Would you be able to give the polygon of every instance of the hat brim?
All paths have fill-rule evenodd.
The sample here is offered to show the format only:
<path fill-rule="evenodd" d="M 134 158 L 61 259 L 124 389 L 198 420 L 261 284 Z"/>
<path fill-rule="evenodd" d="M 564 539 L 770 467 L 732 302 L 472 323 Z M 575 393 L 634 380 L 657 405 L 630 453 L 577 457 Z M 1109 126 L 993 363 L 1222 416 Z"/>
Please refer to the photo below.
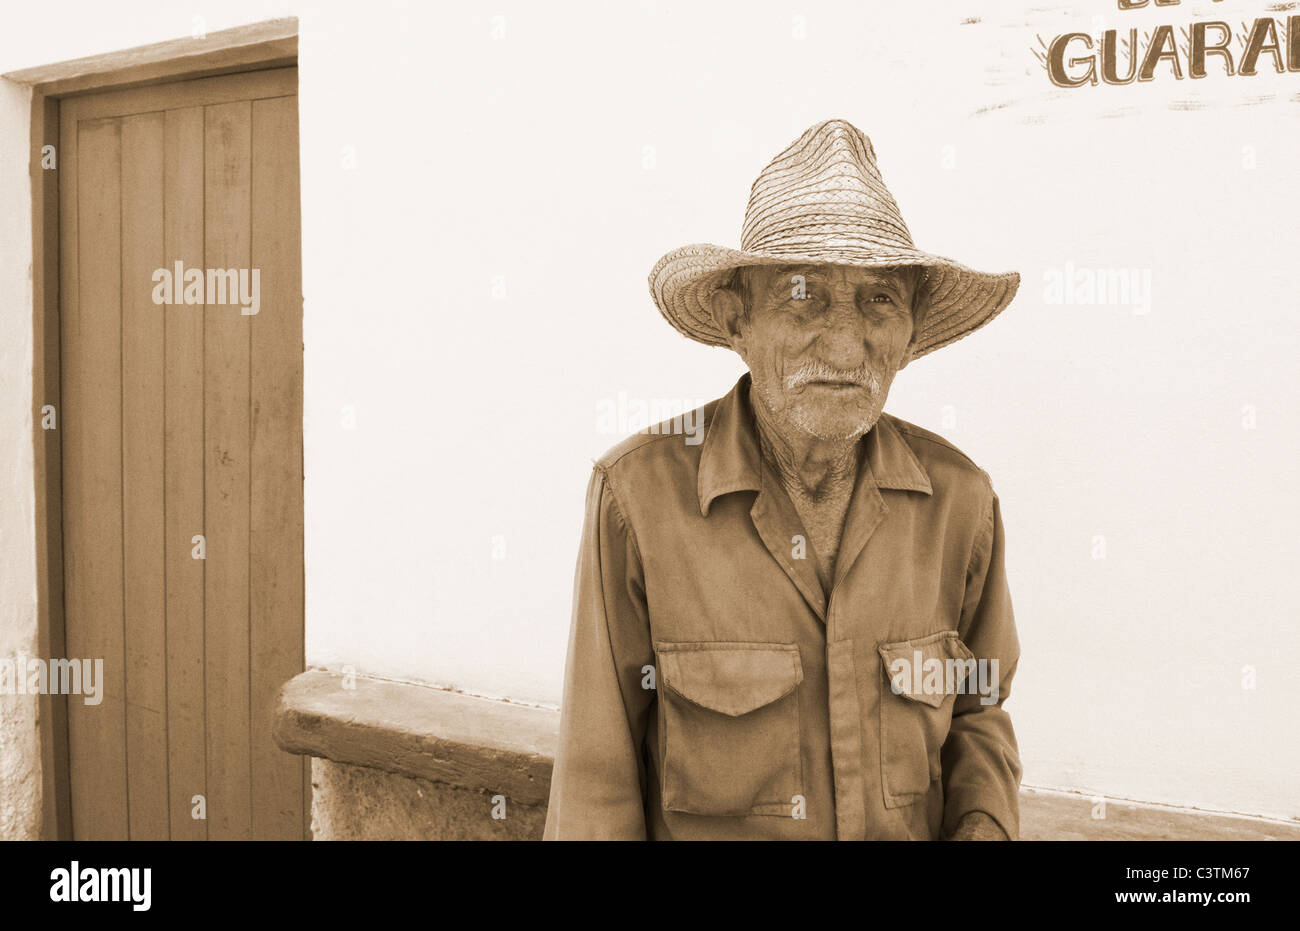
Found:
<path fill-rule="evenodd" d="M 877 250 L 852 254 L 774 254 L 745 252 L 709 244 L 692 244 L 675 249 L 662 257 L 649 274 L 650 292 L 663 317 L 676 329 L 691 339 L 713 346 L 727 346 L 729 341 L 714 321 L 709 304 L 711 293 L 724 283 L 728 273 L 740 266 L 825 264 L 872 268 L 900 266 L 925 266 L 932 301 L 911 355 L 912 360 L 956 341 L 989 322 L 1012 302 L 1019 288 L 1020 276 L 1016 272 L 998 274 L 979 272 L 949 258 L 911 249 Z"/>

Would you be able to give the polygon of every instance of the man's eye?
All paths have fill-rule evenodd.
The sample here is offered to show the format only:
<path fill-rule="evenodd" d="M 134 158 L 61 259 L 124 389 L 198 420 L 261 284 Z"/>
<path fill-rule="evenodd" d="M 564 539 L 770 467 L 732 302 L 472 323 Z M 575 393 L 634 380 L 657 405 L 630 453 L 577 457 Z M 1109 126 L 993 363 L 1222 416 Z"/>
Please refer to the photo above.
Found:
<path fill-rule="evenodd" d="M 883 294 L 877 294 L 870 299 L 875 303 L 893 303 L 893 299 L 889 295 L 881 293 Z"/>

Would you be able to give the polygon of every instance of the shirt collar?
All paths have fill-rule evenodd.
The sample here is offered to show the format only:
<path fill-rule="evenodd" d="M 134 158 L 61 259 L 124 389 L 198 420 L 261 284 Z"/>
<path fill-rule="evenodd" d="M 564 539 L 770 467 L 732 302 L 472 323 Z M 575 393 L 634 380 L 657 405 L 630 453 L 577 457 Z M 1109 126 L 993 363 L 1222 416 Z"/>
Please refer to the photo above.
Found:
<path fill-rule="evenodd" d="M 743 490 L 759 491 L 761 487 L 761 463 L 757 429 L 749 399 L 751 376 L 747 371 L 727 395 L 719 400 L 706 430 L 698 472 L 698 492 L 701 514 L 707 518 L 711 502 L 720 495 Z M 915 491 L 932 494 L 932 487 L 927 474 L 889 415 L 882 413 L 876 424 L 865 436 L 866 452 L 863 471 L 859 475 L 859 481 L 872 481 L 879 488 Z"/>

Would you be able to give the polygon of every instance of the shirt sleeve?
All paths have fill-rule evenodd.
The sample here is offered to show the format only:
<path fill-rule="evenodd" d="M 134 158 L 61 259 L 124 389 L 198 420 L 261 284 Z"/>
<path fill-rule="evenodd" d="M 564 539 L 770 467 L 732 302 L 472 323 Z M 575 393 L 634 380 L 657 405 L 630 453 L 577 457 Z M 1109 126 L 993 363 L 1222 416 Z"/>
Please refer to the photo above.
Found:
<path fill-rule="evenodd" d="M 640 555 L 634 533 L 617 505 L 606 471 L 597 465 L 588 486 L 584 527 L 575 576 L 573 611 L 564 682 L 559 740 L 551 783 L 544 839 L 646 839 L 644 796 L 646 772 L 642 743 L 656 692 L 646 674 L 653 658 Z"/>
<path fill-rule="evenodd" d="M 959 635 L 980 663 L 989 659 L 988 671 L 997 681 L 996 702 L 985 704 L 977 689 L 956 697 L 949 735 L 942 749 L 944 796 L 943 836 L 951 835 L 964 815 L 979 810 L 994 818 L 1012 841 L 1019 837 L 1019 784 L 1022 770 L 1011 718 L 1004 708 L 1019 659 L 1020 649 L 1005 572 L 1003 527 L 998 499 L 990 484 L 983 529 L 974 548 L 968 572 Z M 991 663 L 997 661 L 996 673 Z"/>

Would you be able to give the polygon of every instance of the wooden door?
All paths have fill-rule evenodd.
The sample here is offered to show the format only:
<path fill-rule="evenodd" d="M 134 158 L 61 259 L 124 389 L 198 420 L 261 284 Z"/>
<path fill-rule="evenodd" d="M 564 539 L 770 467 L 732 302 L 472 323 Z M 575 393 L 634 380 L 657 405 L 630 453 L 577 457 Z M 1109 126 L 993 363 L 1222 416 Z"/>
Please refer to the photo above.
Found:
<path fill-rule="evenodd" d="M 309 786 L 305 759 L 279 751 L 270 734 L 276 689 L 303 668 L 302 319 L 296 69 L 288 68 L 95 94 L 62 101 L 60 116 L 60 343 L 64 574 L 67 656 L 103 660 L 102 700 L 96 704 L 68 695 L 69 781 L 75 839 L 295 839 L 305 837 Z"/>

